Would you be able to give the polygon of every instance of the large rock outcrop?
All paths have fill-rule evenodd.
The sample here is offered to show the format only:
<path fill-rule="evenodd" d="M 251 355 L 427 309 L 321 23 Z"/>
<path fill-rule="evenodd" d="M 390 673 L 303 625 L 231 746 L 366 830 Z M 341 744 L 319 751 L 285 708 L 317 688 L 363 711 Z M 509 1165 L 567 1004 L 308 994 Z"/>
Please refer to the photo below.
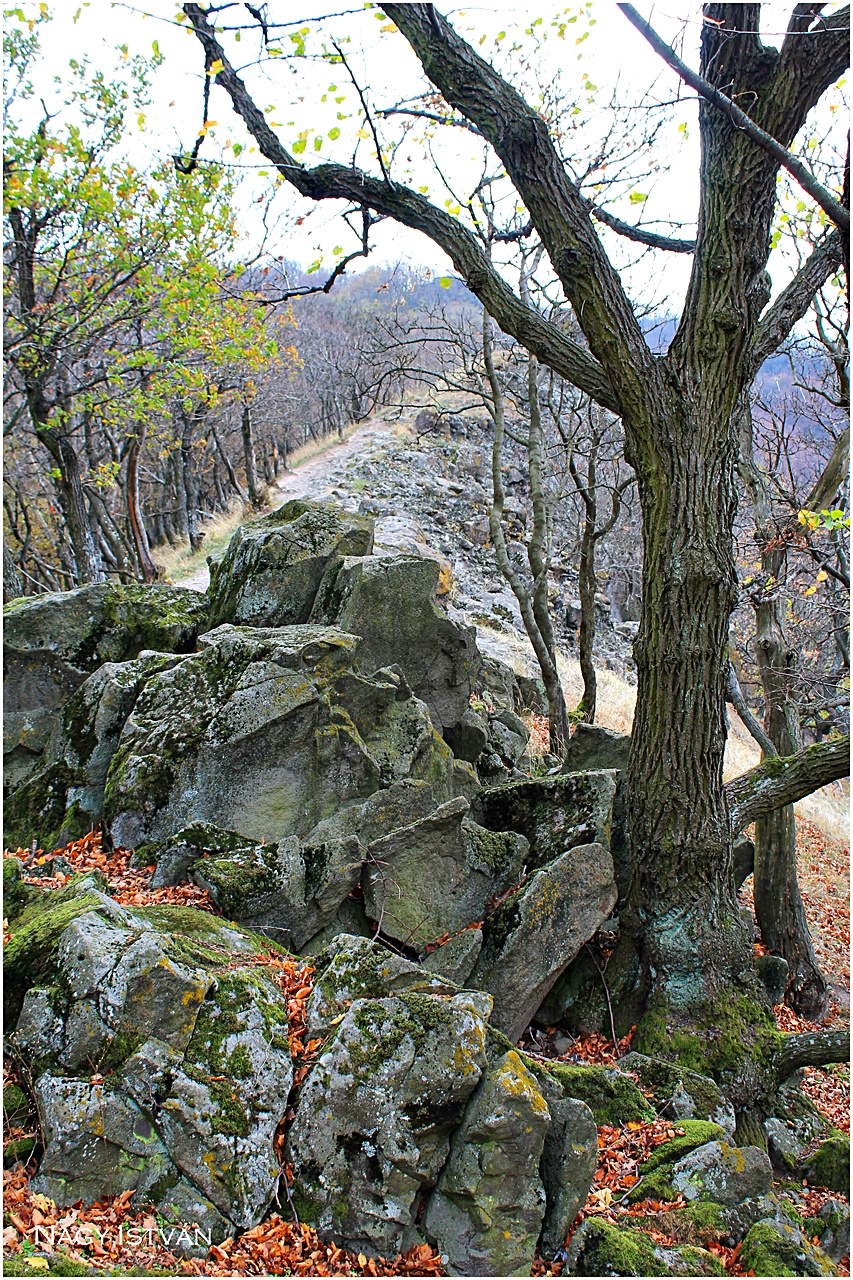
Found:
<path fill-rule="evenodd" d="M 93 671 L 103 664 L 124 662 L 147 650 L 189 653 L 206 623 L 206 601 L 198 592 L 157 584 L 148 586 L 100 583 L 65 592 L 14 600 L 4 610 L 4 783 L 7 793 L 42 766 L 45 745 L 58 729 L 62 705 Z"/>

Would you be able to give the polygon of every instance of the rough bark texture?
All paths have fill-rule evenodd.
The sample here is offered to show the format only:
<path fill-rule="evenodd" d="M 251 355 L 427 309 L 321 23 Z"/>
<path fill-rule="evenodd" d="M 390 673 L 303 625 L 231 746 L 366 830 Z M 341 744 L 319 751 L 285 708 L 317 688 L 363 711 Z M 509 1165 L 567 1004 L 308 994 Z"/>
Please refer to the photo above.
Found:
<path fill-rule="evenodd" d="M 805 1066 L 818 1066 L 830 1064 L 848 1062 L 850 1058 L 850 1038 L 849 1031 L 810 1033 L 787 1036 L 783 1047 L 774 1058 L 774 1068 L 777 1082 L 781 1083 L 796 1070 Z"/>
<path fill-rule="evenodd" d="M 254 445 L 251 409 L 249 405 L 243 405 L 241 416 L 241 429 L 245 470 L 248 494 L 252 506 L 259 510 L 264 506 L 265 500 L 258 484 Z"/>
<path fill-rule="evenodd" d="M 815 744 L 792 756 L 771 758 L 727 784 L 726 791 L 731 813 L 731 829 L 733 834 L 737 834 L 758 817 L 786 804 L 791 804 L 829 783 L 848 776 L 850 769 L 850 737 L 846 735 L 828 742 Z"/>

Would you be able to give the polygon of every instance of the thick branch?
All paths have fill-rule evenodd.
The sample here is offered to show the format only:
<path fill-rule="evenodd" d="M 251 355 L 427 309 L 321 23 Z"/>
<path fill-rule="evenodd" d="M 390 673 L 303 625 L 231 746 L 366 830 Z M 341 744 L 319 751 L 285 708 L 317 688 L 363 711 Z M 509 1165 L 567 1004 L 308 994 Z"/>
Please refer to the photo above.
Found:
<path fill-rule="evenodd" d="M 753 340 L 750 358 L 753 378 L 767 358 L 774 353 L 799 319 L 805 314 L 818 291 L 843 262 L 842 241 L 838 230 L 834 230 L 815 247 L 807 260 L 775 301 L 762 316 Z"/>
<path fill-rule="evenodd" d="M 730 662 L 726 692 L 726 701 L 732 705 L 751 735 L 760 747 L 765 755 L 769 757 L 777 757 L 778 753 L 775 745 L 765 732 L 762 726 L 750 710 L 739 684 L 734 668 Z"/>
<path fill-rule="evenodd" d="M 220 60 L 223 66 L 214 79 L 229 93 L 235 111 L 242 117 L 262 153 L 300 193 L 314 200 L 341 199 L 365 206 L 426 234 L 447 253 L 462 278 L 502 328 L 545 363 L 605 407 L 620 413 L 620 404 L 611 382 L 598 360 L 534 310 L 525 306 L 486 258 L 473 235 L 459 221 L 406 186 L 373 178 L 355 169 L 331 163 L 305 169 L 284 147 L 227 59 L 202 8 L 196 3 L 185 3 L 184 10 L 211 63 Z"/>
<path fill-rule="evenodd" d="M 850 212 L 824 187 L 804 165 L 773 137 L 762 129 L 729 98 L 687 66 L 631 4 L 619 2 L 618 6 L 664 61 L 676 71 L 679 76 L 703 98 L 727 115 L 734 125 L 771 156 L 794 177 L 801 187 L 810 194 L 840 230 L 849 234 L 850 224 Z"/>
<path fill-rule="evenodd" d="M 782 1047 L 775 1056 L 773 1065 L 777 1083 L 780 1084 L 798 1069 L 807 1066 L 819 1066 L 835 1063 L 847 1063 L 850 1058 L 850 1036 L 849 1030 L 788 1035 Z"/>
<path fill-rule="evenodd" d="M 784 805 L 793 803 L 833 781 L 848 776 L 850 769 L 850 738 L 846 737 L 814 745 L 794 755 L 769 759 L 728 783 L 725 788 L 729 806 L 732 835 L 736 835 L 758 817 Z"/>
<path fill-rule="evenodd" d="M 836 440 L 831 454 L 823 471 L 803 504 L 804 509 L 814 512 L 819 512 L 830 507 L 848 476 L 850 457 L 850 428 L 848 424 Z"/>
<path fill-rule="evenodd" d="M 449 104 L 478 126 L 501 159 L 532 220 L 591 349 L 606 370 L 626 417 L 644 419 L 651 388 L 659 390 L 660 374 L 618 276 L 595 231 L 585 200 L 567 173 L 541 116 L 468 45 L 429 3 L 389 3 L 382 7 L 410 42 L 427 75 Z"/>

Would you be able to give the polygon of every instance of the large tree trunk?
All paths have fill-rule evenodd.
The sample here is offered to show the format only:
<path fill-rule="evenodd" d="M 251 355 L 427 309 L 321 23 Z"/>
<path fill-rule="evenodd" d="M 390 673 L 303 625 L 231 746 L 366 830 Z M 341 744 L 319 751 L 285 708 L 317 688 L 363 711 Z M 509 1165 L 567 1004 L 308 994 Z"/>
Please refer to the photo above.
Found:
<path fill-rule="evenodd" d="M 204 536 L 199 529 L 199 487 L 195 472 L 193 453 L 193 438 L 198 419 L 197 411 L 182 414 L 182 422 L 183 426 L 180 449 L 184 507 L 186 515 L 186 527 L 192 552 L 198 552 L 201 548 Z"/>
<path fill-rule="evenodd" d="M 244 463 L 249 500 L 252 506 L 260 511 L 265 504 L 265 497 L 258 485 L 251 414 L 250 405 L 243 405 L 241 416 L 241 428 L 243 447 Z"/>
<path fill-rule="evenodd" d="M 140 502 L 138 468 L 140 455 L 145 436 L 145 424 L 139 424 L 136 437 L 131 441 L 127 456 L 126 479 L 126 500 L 129 523 L 143 581 L 149 583 L 156 581 L 159 575 L 158 570 L 151 556 L 150 547 Z"/>
<path fill-rule="evenodd" d="M 579 594 L 581 613 L 578 637 L 579 660 L 583 685 L 583 694 L 578 707 L 584 722 L 593 724 L 595 719 L 597 696 L 597 682 L 593 659 L 593 648 L 595 636 L 595 525 L 596 521 L 595 480 L 594 463 L 590 459 L 589 466 L 588 486 L 581 491 L 584 504 L 584 516 L 578 568 Z"/>

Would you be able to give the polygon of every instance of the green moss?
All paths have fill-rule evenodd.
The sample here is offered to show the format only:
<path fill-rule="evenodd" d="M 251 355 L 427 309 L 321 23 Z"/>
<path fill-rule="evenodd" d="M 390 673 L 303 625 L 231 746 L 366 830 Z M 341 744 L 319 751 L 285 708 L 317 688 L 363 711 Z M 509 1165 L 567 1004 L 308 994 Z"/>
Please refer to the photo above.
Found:
<path fill-rule="evenodd" d="M 724 1207 L 712 1201 L 698 1201 L 669 1211 L 662 1215 L 659 1221 L 659 1229 L 670 1235 L 680 1243 L 703 1246 L 721 1241 L 729 1236 L 729 1226 L 727 1213 Z"/>
<path fill-rule="evenodd" d="M 23 1090 L 17 1084 L 9 1084 L 3 1087 L 3 1113 L 5 1122 L 10 1125 L 16 1126 L 24 1123 L 29 1114 L 29 1102 Z"/>
<path fill-rule="evenodd" d="M 583 1245 L 574 1268 L 574 1274 L 581 1276 L 599 1277 L 611 1275 L 622 1276 L 663 1276 L 669 1274 L 668 1266 L 657 1256 L 653 1242 L 639 1231 L 618 1228 L 598 1219 L 587 1219 L 584 1225 Z"/>
<path fill-rule="evenodd" d="M 33 986 L 44 985 L 53 971 L 50 958 L 59 937 L 73 920 L 100 905 L 98 898 L 92 893 L 84 893 L 78 897 L 67 892 L 75 886 L 73 880 L 66 889 L 34 902 L 24 910 L 14 923 L 11 937 L 4 948 L 4 1015 L 8 1026 L 13 1027 L 20 1013 L 26 991 Z"/>
<path fill-rule="evenodd" d="M 673 1164 L 689 1152 L 706 1143 L 724 1138 L 725 1134 L 720 1126 L 708 1121 L 686 1119 L 679 1122 L 677 1127 L 685 1130 L 684 1134 L 660 1145 L 640 1168 L 641 1173 L 647 1174 L 665 1164 Z"/>
<path fill-rule="evenodd" d="M 3 858 L 3 917 L 11 920 L 30 902 L 38 895 L 38 890 L 26 884 L 22 878 L 22 865 L 16 857 Z"/>
<path fill-rule="evenodd" d="M 307 1197 L 296 1187 L 290 1187 L 290 1199 L 300 1222 L 313 1226 L 319 1222 L 321 1206 Z"/>
<path fill-rule="evenodd" d="M 813 1185 L 827 1188 L 848 1196 L 850 1192 L 850 1146 L 849 1137 L 841 1134 L 822 1143 L 820 1147 L 804 1161 L 802 1169 L 803 1176 Z"/>
<path fill-rule="evenodd" d="M 662 1202 L 671 1202 L 677 1198 L 677 1194 L 670 1180 L 672 1170 L 670 1166 L 663 1166 L 656 1169 L 640 1180 L 631 1190 L 628 1195 L 628 1202 L 634 1204 L 648 1199 Z"/>
<path fill-rule="evenodd" d="M 251 1059 L 245 1046 L 241 1044 L 236 1046 L 227 1059 L 227 1066 L 228 1072 L 233 1078 L 244 1079 L 252 1077 L 253 1071 Z"/>
<path fill-rule="evenodd" d="M 392 1056 L 401 1042 L 408 1036 L 414 1044 L 416 1052 L 423 1049 L 431 1032 L 455 1026 L 453 1015 L 440 1000 L 414 992 L 403 992 L 397 998 L 407 1011 L 402 1014 L 391 1015 L 380 1000 L 368 1000 L 361 1005 L 355 1015 L 355 1025 L 363 1033 L 364 1045 L 349 1045 L 350 1060 L 355 1074 L 363 1076 L 369 1074 Z"/>
<path fill-rule="evenodd" d="M 4 805 L 4 845 L 9 848 L 28 847 L 34 838 L 40 848 L 50 851 L 57 847 L 66 814 L 66 799 L 68 788 L 73 782 L 73 773 L 65 761 L 61 760 L 44 768 L 28 779 L 9 796 Z"/>
<path fill-rule="evenodd" d="M 216 1133 L 228 1136 L 246 1137 L 250 1129 L 249 1118 L 239 1092 L 236 1082 L 228 1077 L 215 1079 L 202 1069 L 184 1063 L 184 1069 L 188 1075 L 199 1083 L 207 1087 L 216 1110 L 209 1116 L 212 1129 Z"/>
<path fill-rule="evenodd" d="M 117 1070 L 140 1048 L 144 1038 L 137 1032 L 132 1030 L 124 1030 L 116 1034 L 111 1040 L 103 1057 L 98 1064 L 99 1071 L 104 1074 Z"/>
<path fill-rule="evenodd" d="M 773 1057 L 781 1046 L 783 1037 L 776 1029 L 771 1013 L 767 1008 L 745 995 L 724 992 L 685 1011 L 674 1009 L 652 998 L 639 1024 L 635 1044 L 636 1049 L 643 1054 L 679 1064 L 694 1072 L 710 1076 L 722 1086 L 730 1085 L 742 1076 L 746 1060 L 762 1076 L 770 1078 Z"/>
<path fill-rule="evenodd" d="M 586 1102 L 592 1111 L 597 1125 L 622 1125 L 632 1121 L 646 1122 L 654 1119 L 654 1112 L 649 1106 L 636 1084 L 626 1075 L 613 1068 L 563 1063 L 555 1063 L 550 1069 L 553 1076 L 563 1087 L 565 1095 Z"/>
<path fill-rule="evenodd" d="M 788 1231 L 759 1222 L 749 1230 L 741 1246 L 740 1259 L 745 1272 L 759 1276 L 782 1277 L 806 1274 L 802 1266 L 803 1243 L 800 1233 L 792 1229 Z M 834 1274 L 833 1267 L 824 1274 Z"/>
<path fill-rule="evenodd" d="M 33 1153 L 37 1144 L 36 1139 L 32 1137 L 24 1137 L 7 1143 L 4 1147 L 3 1162 L 5 1168 L 10 1168 L 19 1162 L 25 1163 Z"/>

